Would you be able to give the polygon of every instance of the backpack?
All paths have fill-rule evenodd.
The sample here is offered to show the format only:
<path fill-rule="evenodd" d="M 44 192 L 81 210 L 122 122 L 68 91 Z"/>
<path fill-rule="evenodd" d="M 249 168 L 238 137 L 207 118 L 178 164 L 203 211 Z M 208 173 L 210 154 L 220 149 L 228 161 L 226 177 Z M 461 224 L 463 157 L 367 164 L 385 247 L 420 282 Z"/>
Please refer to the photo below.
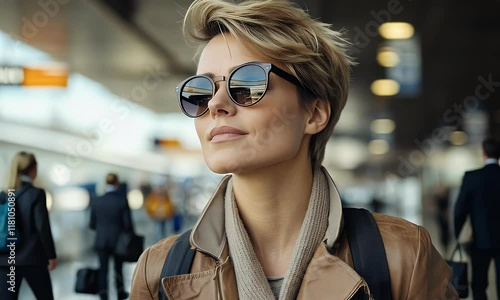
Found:
<path fill-rule="evenodd" d="M 20 232 L 20 227 L 17 221 L 16 216 L 17 216 L 15 203 L 20 197 L 29 187 L 20 188 L 17 192 L 6 194 L 3 190 L 0 194 L 0 253 L 7 253 L 11 250 L 8 246 L 13 242 L 17 248 L 19 246 L 21 241 Z M 9 205 L 10 203 L 14 203 L 14 205 Z"/>
<path fill-rule="evenodd" d="M 375 300 L 392 300 L 390 277 L 388 265 L 384 245 L 376 223 L 371 213 L 365 209 L 343 208 L 344 221 L 351 252 L 354 264 L 354 269 L 367 283 Z M 169 300 L 162 289 L 161 280 L 165 277 L 186 274 L 190 271 L 196 250 L 192 249 L 189 240 L 191 229 L 181 235 L 173 244 L 164 262 L 160 278 L 160 282 L 158 291 L 160 300 Z"/>

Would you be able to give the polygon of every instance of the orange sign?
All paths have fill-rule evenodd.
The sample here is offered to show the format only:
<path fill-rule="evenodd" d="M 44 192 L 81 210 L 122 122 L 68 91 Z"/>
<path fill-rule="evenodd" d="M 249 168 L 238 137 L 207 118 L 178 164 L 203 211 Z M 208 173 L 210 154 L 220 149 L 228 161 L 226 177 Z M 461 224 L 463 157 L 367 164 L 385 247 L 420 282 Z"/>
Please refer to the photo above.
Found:
<path fill-rule="evenodd" d="M 165 148 L 180 148 L 181 146 L 181 144 L 179 140 L 175 139 L 155 139 L 155 144 L 160 147 Z"/>
<path fill-rule="evenodd" d="M 23 86 L 32 87 L 38 86 L 67 87 L 68 75 L 67 69 L 63 68 L 23 68 L 24 72 L 24 80 L 22 84 Z"/>
<path fill-rule="evenodd" d="M 68 79 L 68 70 L 63 67 L 12 67 L 0 67 L 0 85 L 19 85 L 27 87 L 66 87 Z"/>

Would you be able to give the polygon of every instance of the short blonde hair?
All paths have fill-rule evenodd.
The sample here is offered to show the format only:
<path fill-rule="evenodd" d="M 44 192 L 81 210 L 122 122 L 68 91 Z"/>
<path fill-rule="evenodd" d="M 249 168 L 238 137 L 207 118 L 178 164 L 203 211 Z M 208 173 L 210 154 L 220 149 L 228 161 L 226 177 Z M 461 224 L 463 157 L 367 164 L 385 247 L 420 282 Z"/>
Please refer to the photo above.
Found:
<path fill-rule="evenodd" d="M 22 151 L 17 153 L 16 153 L 11 162 L 11 166 L 9 176 L 7 187 L 9 189 L 15 189 L 20 188 L 21 184 L 20 175 L 29 175 L 32 169 L 37 166 L 37 162 L 34 154 Z"/>
<path fill-rule="evenodd" d="M 184 34 L 193 38 L 204 45 L 217 35 L 226 32 L 230 33 L 237 41 L 253 52 L 272 62 L 281 62 L 287 67 L 289 72 L 299 79 L 305 89 L 299 88 L 299 95 L 304 108 L 310 109 L 315 100 L 328 101 L 332 111 L 329 122 L 323 130 L 312 137 L 309 148 L 309 152 L 311 163 L 314 169 L 322 165 L 326 145 L 346 103 L 349 89 L 350 67 L 353 61 L 346 53 L 347 42 L 342 36 L 342 32 L 331 30 L 330 25 L 311 18 L 304 10 L 287 0 L 267 0 L 259 1 L 255 0 L 245 1 L 238 4 L 219 0 L 195 0 L 188 9 L 184 19 Z M 310 91 L 312 95 L 304 90 Z"/>

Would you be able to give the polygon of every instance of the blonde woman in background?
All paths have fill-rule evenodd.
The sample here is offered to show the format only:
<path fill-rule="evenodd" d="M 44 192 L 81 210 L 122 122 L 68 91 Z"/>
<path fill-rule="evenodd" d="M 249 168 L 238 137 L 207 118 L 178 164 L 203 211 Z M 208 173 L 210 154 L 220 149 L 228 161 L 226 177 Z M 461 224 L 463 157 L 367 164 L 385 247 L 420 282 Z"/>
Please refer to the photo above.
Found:
<path fill-rule="evenodd" d="M 18 299 L 22 280 L 26 279 L 36 298 L 47 300 L 54 299 L 49 271 L 55 270 L 57 264 L 56 253 L 51 231 L 46 201 L 46 195 L 44 190 L 33 186 L 38 171 L 36 158 L 33 154 L 25 152 L 18 152 L 12 160 L 7 190 L 0 195 L 0 204 L 5 205 L 7 201 L 12 201 L 12 195 L 8 191 L 14 191 L 15 197 L 15 212 L 16 228 L 19 238 L 14 250 L 10 249 L 7 253 L 0 253 L 0 300 Z M 10 250 L 15 252 L 13 257 Z"/>
<path fill-rule="evenodd" d="M 193 118 L 206 164 L 214 173 L 229 174 L 222 180 L 194 227 L 188 240 L 195 253 L 188 275 L 161 276 L 163 263 L 178 236 L 166 238 L 144 252 L 138 263 L 133 277 L 131 299 L 157 299 L 164 294 L 169 300 L 206 299 L 241 299 L 245 300 L 294 299 L 320 300 L 373 299 L 369 285 L 353 266 L 352 250 L 346 236 L 347 225 L 336 186 L 322 164 L 326 145 L 347 101 L 351 60 L 345 53 L 346 44 L 340 33 L 313 18 L 290 1 L 244 1 L 240 3 L 216 0 L 196 0 L 188 9 L 184 22 L 185 32 L 203 44 L 196 75 L 185 80 L 177 88 L 178 100 L 184 113 Z M 383 215 L 367 213 L 378 226 L 385 250 L 390 277 L 385 284 L 392 293 L 392 299 L 432 300 L 437 299 L 459 299 L 450 283 L 451 270 L 433 246 L 428 232 L 423 228 L 401 219 Z M 173 266 L 185 253 L 177 253 L 170 262 Z M 367 255 L 368 265 L 375 263 L 372 256 Z"/>

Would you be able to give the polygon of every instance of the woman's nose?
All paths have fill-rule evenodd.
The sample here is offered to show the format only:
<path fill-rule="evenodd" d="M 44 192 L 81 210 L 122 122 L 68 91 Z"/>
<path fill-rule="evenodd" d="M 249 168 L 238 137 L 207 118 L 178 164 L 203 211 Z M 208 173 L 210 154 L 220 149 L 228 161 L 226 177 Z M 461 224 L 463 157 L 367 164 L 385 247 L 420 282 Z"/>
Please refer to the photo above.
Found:
<path fill-rule="evenodd" d="M 236 114 L 237 107 L 235 103 L 230 99 L 228 92 L 226 88 L 225 81 L 215 83 L 216 91 L 212 99 L 208 103 L 209 112 L 212 117 L 219 115 L 223 115 L 228 116 Z"/>

